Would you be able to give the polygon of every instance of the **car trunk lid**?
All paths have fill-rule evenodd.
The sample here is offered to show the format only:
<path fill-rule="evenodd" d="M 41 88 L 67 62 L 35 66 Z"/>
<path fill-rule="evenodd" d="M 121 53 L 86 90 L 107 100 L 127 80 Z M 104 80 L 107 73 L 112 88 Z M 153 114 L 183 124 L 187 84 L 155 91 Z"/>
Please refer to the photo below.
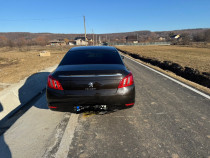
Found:
<path fill-rule="evenodd" d="M 74 90 L 74 92 L 85 93 L 92 95 L 96 94 L 105 95 L 109 93 L 113 94 L 117 91 L 120 80 L 125 76 L 127 72 L 124 66 L 124 65 L 113 64 L 111 65 L 102 65 L 99 64 L 95 65 L 68 65 L 62 66 L 57 68 L 56 73 L 54 75 L 60 82 L 66 94 L 71 94 Z"/>

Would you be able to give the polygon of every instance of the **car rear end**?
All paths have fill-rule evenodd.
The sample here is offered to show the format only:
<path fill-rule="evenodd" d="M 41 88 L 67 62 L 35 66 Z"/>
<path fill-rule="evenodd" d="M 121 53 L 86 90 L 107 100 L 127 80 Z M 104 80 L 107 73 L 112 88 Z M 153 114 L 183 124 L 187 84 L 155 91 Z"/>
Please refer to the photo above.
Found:
<path fill-rule="evenodd" d="M 116 62 L 116 61 L 109 62 L 105 61 L 93 63 L 93 61 L 88 62 L 86 61 L 78 64 L 68 60 L 67 64 L 62 64 L 65 59 L 66 55 L 63 60 L 56 70 L 48 77 L 47 96 L 48 103 L 51 110 L 62 111 L 79 111 L 86 108 L 107 109 L 124 108 L 133 106 L 135 101 L 135 89 L 133 77 L 132 73 L 127 70 L 124 65 L 118 53 L 115 49 L 112 53 L 116 53 L 115 56 L 111 56 L 109 57 L 116 58 L 121 61 Z M 92 50 L 88 55 L 95 60 L 100 60 L 96 58 L 95 59 L 93 54 L 101 52 Z M 81 55 L 81 52 L 75 55 Z M 74 56 L 70 56 L 75 60 Z"/>

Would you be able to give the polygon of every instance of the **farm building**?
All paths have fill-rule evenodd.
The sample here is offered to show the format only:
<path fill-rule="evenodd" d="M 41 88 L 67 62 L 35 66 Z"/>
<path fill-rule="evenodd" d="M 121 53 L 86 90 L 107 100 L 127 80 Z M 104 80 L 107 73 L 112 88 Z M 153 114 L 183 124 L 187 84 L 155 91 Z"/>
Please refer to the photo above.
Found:
<path fill-rule="evenodd" d="M 57 39 L 49 41 L 49 45 L 56 46 L 66 45 L 66 42 L 62 39 Z"/>
<path fill-rule="evenodd" d="M 127 36 L 126 39 L 126 43 L 138 43 L 138 41 L 137 36 Z"/>
<path fill-rule="evenodd" d="M 88 40 L 85 41 L 85 37 L 76 37 L 75 39 L 76 45 L 88 45 Z"/>

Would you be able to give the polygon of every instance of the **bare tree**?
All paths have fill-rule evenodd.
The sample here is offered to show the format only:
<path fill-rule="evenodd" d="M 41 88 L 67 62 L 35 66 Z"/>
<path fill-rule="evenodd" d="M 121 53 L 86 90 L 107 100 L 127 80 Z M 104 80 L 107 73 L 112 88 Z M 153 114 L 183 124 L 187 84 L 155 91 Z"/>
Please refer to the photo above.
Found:
<path fill-rule="evenodd" d="M 4 36 L 0 36 L 0 47 L 3 47 L 7 45 L 7 43 L 8 39 Z"/>
<path fill-rule="evenodd" d="M 7 45 L 11 48 L 15 46 L 15 45 L 14 41 L 10 40 L 8 40 Z"/>
<path fill-rule="evenodd" d="M 194 34 L 193 37 L 193 41 L 196 42 L 204 42 L 205 40 L 205 36 L 203 32 L 199 32 L 201 33 Z"/>
<path fill-rule="evenodd" d="M 43 46 L 47 45 L 48 40 L 46 36 L 38 36 L 35 41 L 36 41 L 37 46 L 38 45 L 42 45 Z"/>
<path fill-rule="evenodd" d="M 16 45 L 20 48 L 26 45 L 27 42 L 25 38 L 23 37 L 22 37 L 18 39 L 16 44 L 18 44 Z"/>
<path fill-rule="evenodd" d="M 181 39 L 178 43 L 178 44 L 185 45 L 189 45 L 190 41 L 190 37 L 188 33 L 185 33 L 181 34 Z"/>
<path fill-rule="evenodd" d="M 205 31 L 204 36 L 205 36 L 205 40 L 206 42 L 210 42 L 210 29 L 206 30 L 208 31 Z"/>

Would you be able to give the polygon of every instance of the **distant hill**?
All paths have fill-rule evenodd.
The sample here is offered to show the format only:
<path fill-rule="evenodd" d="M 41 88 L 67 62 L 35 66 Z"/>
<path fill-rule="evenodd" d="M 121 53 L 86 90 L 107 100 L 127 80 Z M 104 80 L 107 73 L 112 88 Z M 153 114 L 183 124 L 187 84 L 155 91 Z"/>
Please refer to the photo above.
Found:
<path fill-rule="evenodd" d="M 166 41 L 169 37 L 169 34 L 173 33 L 174 34 L 181 34 L 185 33 L 190 35 L 188 36 L 192 36 L 195 34 L 201 33 L 207 30 L 206 28 L 200 28 L 196 29 L 187 29 L 183 30 L 163 31 L 154 32 L 148 31 L 142 31 L 126 32 L 118 33 L 98 34 L 94 34 L 94 39 L 98 41 L 105 42 L 125 42 L 127 36 L 136 36 L 139 42 L 155 41 L 159 39 L 161 37 L 166 39 Z M 75 39 L 77 37 L 84 37 L 84 34 L 66 34 L 46 33 L 39 33 L 19 32 L 0 32 L 0 37 L 4 37 L 8 39 L 8 40 L 15 41 L 19 39 L 32 40 L 37 38 L 44 37 L 46 40 L 61 39 L 67 38 L 71 40 Z M 93 34 L 87 34 L 88 39 L 92 39 L 93 38 Z"/>
<path fill-rule="evenodd" d="M 209 29 L 205 28 L 199 28 L 197 29 L 186 29 L 182 30 L 164 31 L 153 32 L 149 31 L 139 31 L 129 32 L 117 33 L 103 34 L 99 34 L 97 35 L 101 37 L 101 39 L 106 41 L 106 39 L 113 41 L 121 41 L 123 42 L 127 36 L 137 36 L 140 43 L 141 42 L 150 41 L 151 39 L 156 40 L 157 40 L 161 37 L 165 38 L 166 40 L 169 39 L 169 34 L 189 34 L 190 38 L 191 37 L 196 34 L 205 32 L 205 31 Z"/>

